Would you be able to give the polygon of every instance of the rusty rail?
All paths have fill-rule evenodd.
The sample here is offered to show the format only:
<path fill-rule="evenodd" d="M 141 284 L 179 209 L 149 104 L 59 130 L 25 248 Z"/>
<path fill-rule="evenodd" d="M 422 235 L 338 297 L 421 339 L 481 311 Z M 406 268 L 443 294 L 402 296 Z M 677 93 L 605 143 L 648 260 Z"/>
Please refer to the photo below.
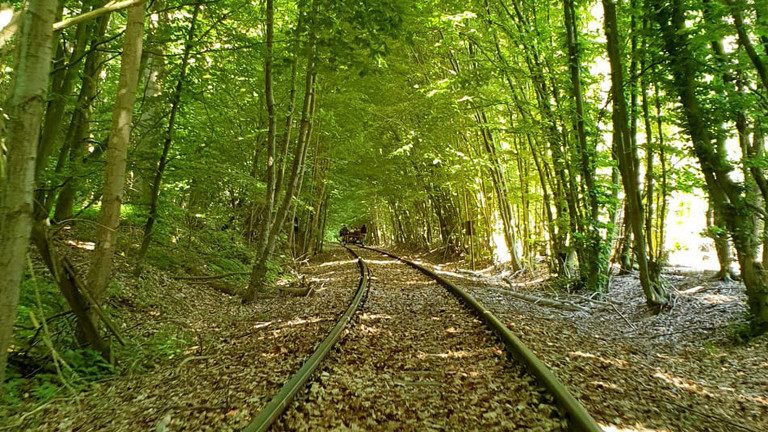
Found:
<path fill-rule="evenodd" d="M 259 432 L 268 430 L 286 409 L 296 396 L 329 353 L 331 349 L 340 338 L 344 328 L 362 303 L 368 284 L 368 268 L 364 261 L 353 251 L 348 248 L 346 249 L 357 259 L 360 272 L 360 279 L 356 294 L 350 305 L 329 334 L 294 376 L 284 384 L 281 389 L 272 399 L 252 420 L 243 430 L 243 432 Z"/>
<path fill-rule="evenodd" d="M 437 281 L 474 311 L 497 336 L 504 344 L 509 355 L 520 363 L 536 378 L 538 383 L 548 390 L 554 397 L 558 406 L 566 412 L 569 430 L 576 432 L 602 432 L 603 430 L 581 404 L 554 375 L 541 360 L 494 315 L 472 296 L 456 285 L 432 271 L 413 262 L 381 250 L 368 247 L 363 248 L 394 258 L 416 269 Z"/>

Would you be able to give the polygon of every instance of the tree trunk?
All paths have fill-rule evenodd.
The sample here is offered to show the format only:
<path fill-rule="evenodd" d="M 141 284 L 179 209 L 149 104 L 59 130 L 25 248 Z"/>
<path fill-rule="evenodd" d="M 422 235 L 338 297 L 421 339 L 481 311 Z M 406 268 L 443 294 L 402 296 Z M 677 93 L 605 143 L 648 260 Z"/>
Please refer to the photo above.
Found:
<path fill-rule="evenodd" d="M 273 0 L 266 0 L 266 48 L 264 64 L 265 76 L 265 97 L 268 116 L 267 157 L 267 187 L 264 214 L 260 226 L 260 236 L 257 243 L 256 252 L 256 259 L 251 273 L 250 284 L 243 297 L 243 302 L 250 302 L 254 300 L 257 291 L 262 289 L 267 274 L 267 260 L 263 257 L 267 249 L 274 205 L 276 188 L 275 145 L 276 128 L 275 121 L 275 105 L 273 89 L 273 80 L 274 34 L 274 9 Z"/>
<path fill-rule="evenodd" d="M 113 111 L 107 154 L 107 163 L 105 169 L 105 178 L 102 191 L 102 206 L 98 221 L 96 244 L 87 279 L 92 298 L 96 303 L 101 304 L 107 284 L 111 277 L 114 253 L 116 245 L 125 178 L 127 150 L 130 139 L 134 105 L 138 81 L 141 55 L 145 7 L 143 2 L 128 9 L 117 95 Z"/>
<path fill-rule="evenodd" d="M 686 121 L 686 127 L 692 141 L 695 155 L 698 159 L 716 211 L 722 214 L 736 250 L 747 295 L 750 316 L 754 333 L 763 333 L 768 331 L 768 276 L 761 263 L 756 260 L 756 247 L 759 240 L 754 237 L 753 211 L 742 192 L 740 186 L 730 179 L 729 172 L 733 170 L 732 165 L 717 151 L 702 108 L 697 96 L 698 86 L 696 79 L 698 66 L 688 45 L 688 34 L 683 31 L 685 27 L 685 11 L 680 0 L 673 0 L 669 3 L 663 0 L 653 0 L 651 4 L 656 12 L 654 17 L 660 28 L 668 56 L 675 85 Z"/>
<path fill-rule="evenodd" d="M 169 18 L 163 1 L 155 1 L 152 6 L 153 12 L 158 16 L 157 20 L 149 20 L 147 30 L 148 36 L 145 42 L 147 49 L 143 52 L 142 71 L 144 84 L 141 103 L 141 113 L 135 124 L 135 131 L 134 135 L 138 138 L 133 151 L 131 166 L 133 177 L 133 183 L 129 193 L 131 202 L 145 206 L 149 206 L 152 194 L 152 180 L 156 173 L 160 147 L 158 143 L 163 141 L 162 130 L 158 130 L 165 116 L 165 105 L 167 101 L 163 91 L 166 57 L 166 40 L 162 32 L 168 25 Z"/>
<path fill-rule="evenodd" d="M 298 63 L 300 55 L 300 49 L 301 33 L 303 29 L 303 22 L 304 12 L 302 9 L 303 0 L 299 5 L 299 15 L 296 27 L 292 50 L 293 54 L 291 63 L 290 84 L 288 107 L 281 139 L 281 148 L 278 156 L 276 178 L 273 200 L 276 200 L 282 186 L 287 164 L 289 146 L 291 139 L 291 135 L 295 112 L 296 90 L 296 84 L 298 72 Z"/>
<path fill-rule="evenodd" d="M 707 235 L 712 238 L 714 243 L 719 265 L 719 270 L 714 279 L 726 280 L 730 280 L 731 276 L 730 266 L 732 261 L 731 257 L 727 230 L 723 218 L 714 209 L 713 196 L 709 196 L 709 204 L 708 213 L 712 216 L 707 218 Z"/>
<path fill-rule="evenodd" d="M 603 0 L 605 32 L 607 40 L 607 50 L 610 61 L 613 103 L 613 120 L 614 134 L 618 135 L 617 140 L 618 163 L 625 192 L 628 210 L 628 216 L 634 239 L 635 255 L 639 266 L 640 282 L 648 303 L 654 306 L 666 304 L 667 300 L 665 291 L 658 281 L 652 280 L 649 268 L 643 226 L 644 222 L 643 209 L 639 186 L 639 163 L 636 150 L 633 146 L 630 134 L 624 90 L 624 83 L 623 72 L 619 50 L 618 30 L 614 0 Z"/>
<path fill-rule="evenodd" d="M 86 44 L 89 39 L 89 27 L 85 22 L 77 27 L 73 50 L 68 59 L 65 58 L 62 44 L 60 47 L 62 64 L 67 60 L 67 64 L 58 65 L 54 63 L 55 69 L 52 73 L 51 97 L 46 110 L 37 154 L 35 178 L 37 185 L 49 185 L 36 191 L 35 195 L 36 207 L 35 219 L 46 219 L 49 215 L 57 187 L 56 180 L 46 182 L 41 180 L 42 175 L 45 170 L 64 121 L 66 106 L 78 78 L 79 62 L 85 53 Z M 55 172 L 59 173 L 63 167 L 66 153 L 68 149 L 65 141 Z M 87 6 L 83 6 L 83 12 L 87 11 Z"/>
<path fill-rule="evenodd" d="M 0 178 L 0 383 L 4 382 L 8 351 L 12 344 L 13 328 L 19 296 L 19 286 L 23 273 L 32 224 L 34 176 L 37 148 L 51 65 L 52 47 L 52 26 L 54 21 L 56 2 L 51 0 L 30 0 L 22 17 L 18 63 L 14 83 L 13 91 L 8 108 L 10 118 L 5 142 L 8 151 L 4 178 Z"/>
<path fill-rule="evenodd" d="M 77 171 L 83 157 L 86 142 L 88 138 L 90 127 L 90 120 L 93 109 L 93 101 L 98 91 L 100 76 L 102 69 L 102 53 L 96 49 L 108 26 L 110 15 L 106 15 L 99 18 L 95 24 L 96 28 L 90 42 L 90 50 L 86 56 L 81 87 L 66 136 L 64 145 L 68 150 L 68 154 L 62 154 L 62 157 L 68 157 L 68 163 L 62 161 L 68 168 L 69 175 L 57 197 L 54 213 L 54 220 L 58 222 L 73 218 L 74 197 L 80 183 Z"/>
<path fill-rule="evenodd" d="M 90 348 L 101 353 L 105 359 L 111 360 L 111 350 L 109 342 L 101 337 L 98 326 L 98 320 L 88 298 L 88 288 L 77 275 L 74 267 L 68 259 L 59 255 L 51 239 L 44 221 L 35 221 L 32 232 L 32 238 L 45 264 L 73 312 L 77 318 L 77 328 L 76 335 L 81 346 Z"/>
<path fill-rule="evenodd" d="M 607 266 L 608 254 L 603 253 L 603 241 L 600 234 L 599 221 L 598 192 L 596 188 L 595 179 L 594 149 L 589 145 L 586 134 L 580 72 L 581 67 L 578 49 L 578 29 L 576 23 L 576 10 L 572 0 L 563 1 L 565 26 L 569 57 L 569 66 L 571 77 L 571 88 L 575 111 L 573 118 L 573 123 L 576 133 L 580 160 L 581 176 L 586 186 L 587 204 L 583 206 L 585 210 L 585 217 L 580 228 L 582 236 L 576 242 L 579 265 L 580 278 L 588 290 L 595 292 L 602 290 L 605 281 L 603 269 Z"/>
<path fill-rule="evenodd" d="M 201 6 L 199 2 L 195 7 L 186 39 L 179 77 L 172 99 L 167 129 L 161 154 L 157 166 L 153 182 L 152 182 L 148 217 L 144 229 L 141 246 L 138 252 L 134 272 L 135 277 L 141 274 L 144 259 L 152 239 L 154 225 L 157 218 L 158 203 L 164 172 L 168 162 L 168 155 L 175 131 L 176 119 L 181 100 L 181 94 L 187 73 L 196 25 Z"/>

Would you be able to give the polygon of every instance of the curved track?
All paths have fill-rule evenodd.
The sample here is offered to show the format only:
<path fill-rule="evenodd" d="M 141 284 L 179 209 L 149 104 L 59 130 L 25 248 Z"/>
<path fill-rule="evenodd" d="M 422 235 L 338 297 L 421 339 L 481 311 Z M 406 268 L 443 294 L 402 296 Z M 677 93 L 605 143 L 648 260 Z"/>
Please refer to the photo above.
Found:
<path fill-rule="evenodd" d="M 469 430 L 547 430 L 601 431 L 599 426 L 535 356 L 490 313 L 463 291 L 426 269 L 388 253 L 367 248 L 360 250 L 361 279 L 355 299 L 329 336 L 307 362 L 245 430 L 250 431 L 266 430 L 274 424 L 276 430 Z M 323 372 L 305 386 L 362 302 L 369 271 L 374 279 L 363 311 L 347 335 L 323 366 Z M 474 311 L 479 320 L 453 298 L 451 293 Z M 510 362 L 503 354 L 504 349 L 519 362 Z M 504 346 L 497 347 L 500 339 Z"/>
<path fill-rule="evenodd" d="M 343 330 L 363 301 L 368 283 L 369 270 L 365 262 L 351 249 L 346 249 L 357 259 L 360 272 L 360 278 L 357 291 L 350 305 L 326 338 L 320 344 L 309 358 L 295 375 L 285 383 L 281 389 L 265 407 L 258 413 L 244 430 L 244 432 L 252 432 L 268 430 L 284 411 L 290 403 L 327 356 L 331 349 L 340 338 Z"/>

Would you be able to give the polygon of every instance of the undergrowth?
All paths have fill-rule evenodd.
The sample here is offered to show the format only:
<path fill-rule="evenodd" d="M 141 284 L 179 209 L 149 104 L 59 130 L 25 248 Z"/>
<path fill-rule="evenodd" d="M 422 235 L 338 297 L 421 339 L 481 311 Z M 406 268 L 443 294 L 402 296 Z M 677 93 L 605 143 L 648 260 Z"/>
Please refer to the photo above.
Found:
<path fill-rule="evenodd" d="M 56 398 L 67 397 L 90 388 L 93 384 L 119 374 L 145 371 L 185 354 L 195 342 L 195 334 L 170 323 L 151 333 L 127 340 L 126 347 L 112 343 L 117 365 L 112 365 L 97 352 L 79 347 L 76 338 L 76 318 L 33 247 L 30 252 L 33 263 L 20 287 L 20 298 L 6 380 L 0 392 L 0 418 L 23 414 Z M 166 219 L 157 225 L 145 265 L 170 275 L 212 275 L 230 272 L 248 272 L 253 255 L 248 244 L 236 233 L 206 226 L 204 221 L 193 220 L 187 224 L 181 219 L 189 217 L 184 210 L 177 209 L 160 216 Z M 152 294 L 156 289 L 152 278 L 140 278 L 131 294 L 117 281 L 109 284 L 104 310 L 118 326 L 125 329 L 137 325 L 135 315 L 148 312 L 145 307 L 154 301 Z M 136 206 L 124 205 L 116 259 L 128 264 L 127 269 L 133 268 L 132 257 L 140 241 L 146 212 Z M 78 215 L 74 226 L 61 231 L 58 236 L 85 243 L 94 241 L 98 207 L 89 207 Z M 283 275 L 282 267 L 271 261 L 268 265 L 268 277 L 271 282 Z M 90 253 L 73 249 L 72 259 L 90 260 Z M 228 280 L 243 286 L 247 283 L 247 275 Z M 127 266 L 116 265 L 117 272 Z M 104 330 L 105 337 L 112 337 Z"/>

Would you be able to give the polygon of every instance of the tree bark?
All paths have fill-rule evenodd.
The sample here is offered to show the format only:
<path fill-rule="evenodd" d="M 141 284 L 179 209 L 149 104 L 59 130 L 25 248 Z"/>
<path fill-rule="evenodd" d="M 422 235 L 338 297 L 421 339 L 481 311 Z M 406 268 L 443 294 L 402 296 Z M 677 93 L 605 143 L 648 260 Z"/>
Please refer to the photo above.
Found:
<path fill-rule="evenodd" d="M 265 82 L 265 96 L 268 119 L 267 148 L 267 186 L 263 217 L 259 229 L 260 235 L 256 248 L 256 257 L 252 271 L 249 285 L 243 297 L 244 303 L 253 301 L 257 292 L 263 289 L 267 271 L 267 260 L 265 256 L 268 246 L 271 227 L 272 215 L 274 208 L 276 183 L 275 148 L 276 135 L 275 106 L 273 87 L 274 28 L 274 9 L 273 0 L 266 0 L 266 48 L 264 64 Z"/>
<path fill-rule="evenodd" d="M 149 206 L 152 193 L 152 182 L 157 170 L 157 164 L 162 146 L 157 144 L 163 142 L 164 132 L 168 128 L 162 128 L 168 101 L 164 92 L 164 79 L 166 63 L 166 40 L 162 33 L 169 24 L 168 12 L 164 11 L 165 5 L 163 1 L 154 1 L 152 8 L 159 19 L 148 22 L 146 48 L 143 53 L 142 66 L 142 73 L 144 84 L 140 105 L 141 113 L 135 123 L 135 129 L 136 141 L 130 168 L 133 172 L 133 184 L 131 188 L 130 199 L 135 204 Z"/>
<path fill-rule="evenodd" d="M 78 76 L 78 62 L 84 54 L 89 35 L 87 27 L 83 24 L 77 28 L 73 50 L 67 62 L 64 52 L 63 45 L 59 45 L 57 56 L 62 64 L 54 64 L 55 69 L 52 73 L 51 81 L 52 81 L 51 97 L 46 110 L 43 126 L 37 152 L 36 177 L 38 181 L 47 164 L 48 159 L 53 151 L 54 144 L 59 134 L 64 118 L 64 111 L 67 104 L 67 100 L 72 92 Z M 44 199 L 42 194 L 40 198 Z"/>
<path fill-rule="evenodd" d="M 130 139 L 134 105 L 138 82 L 142 45 L 145 6 L 142 2 L 128 9 L 117 95 L 113 111 L 107 154 L 107 163 L 105 169 L 105 178 L 102 190 L 102 206 L 98 221 L 96 244 L 87 277 L 88 284 L 93 300 L 100 305 L 108 282 L 111 278 L 114 252 L 117 238 L 125 178 L 127 150 Z"/>
<path fill-rule="evenodd" d="M 643 209 L 639 186 L 639 163 L 636 150 L 632 144 L 630 134 L 624 90 L 623 70 L 619 51 L 618 30 L 614 0 L 603 0 L 605 32 L 607 40 L 607 48 L 611 69 L 611 76 L 613 103 L 613 133 L 617 135 L 617 158 L 627 202 L 629 222 L 634 236 L 635 255 L 638 263 L 641 285 L 647 301 L 650 305 L 655 306 L 666 304 L 667 300 L 665 290 L 658 282 L 651 279 L 648 262 L 643 226 L 644 222 Z"/>
<path fill-rule="evenodd" d="M 90 129 L 90 120 L 93 109 L 93 102 L 98 92 L 101 71 L 103 67 L 102 60 L 103 54 L 95 48 L 106 32 L 111 15 L 107 15 L 99 18 L 95 24 L 96 28 L 90 42 L 90 50 L 86 56 L 81 87 L 66 136 L 64 146 L 68 151 L 60 154 L 61 163 L 68 168 L 68 175 L 61 190 L 57 196 L 54 213 L 54 220 L 60 222 L 73 217 L 74 200 L 77 189 L 80 183 L 77 171 L 82 161 L 83 156 Z"/>
<path fill-rule="evenodd" d="M 580 277 L 588 290 L 596 292 L 602 290 L 605 280 L 603 269 L 607 266 L 608 254 L 603 253 L 603 240 L 600 235 L 599 224 L 598 192 L 596 188 L 595 179 L 594 149 L 588 143 L 585 127 L 585 116 L 581 86 L 580 68 L 581 68 L 578 49 L 578 30 L 576 22 L 576 11 L 573 0 L 565 0 L 563 4 L 568 49 L 572 96 L 574 103 L 575 112 L 573 116 L 573 123 L 577 138 L 581 175 L 586 187 L 586 200 L 588 204 L 584 205 L 585 217 L 580 227 L 581 237 L 575 241 L 579 260 L 579 269 Z"/>
<path fill-rule="evenodd" d="M 12 344 L 13 328 L 19 296 L 19 286 L 23 273 L 32 224 L 34 178 L 37 148 L 51 65 L 52 49 L 52 27 L 57 2 L 50 0 L 30 0 L 22 17 L 18 63 L 12 95 L 10 99 L 8 130 L 5 141 L 8 150 L 5 168 L 5 177 L 0 179 L 0 383 L 4 382 L 8 351 Z"/>
<path fill-rule="evenodd" d="M 697 95 L 698 87 L 696 76 L 698 65 L 688 45 L 688 34 L 684 32 L 685 26 L 685 11 L 681 0 L 653 0 L 651 4 L 655 10 L 654 18 L 659 26 L 670 64 L 675 85 L 686 121 L 686 128 L 691 138 L 695 154 L 699 162 L 716 211 L 723 215 L 725 223 L 735 246 L 747 295 L 747 300 L 753 331 L 758 334 L 768 331 L 768 276 L 761 263 L 756 260 L 756 249 L 758 240 L 754 235 L 752 203 L 748 202 L 742 192 L 742 188 L 729 177 L 729 172 L 733 170 L 732 165 L 717 151 L 702 108 Z"/>
<path fill-rule="evenodd" d="M 141 246 L 137 254 L 134 275 L 138 277 L 141 273 L 144 259 L 152 239 L 154 225 L 156 221 L 160 191 L 163 177 L 168 161 L 168 156 L 175 130 L 177 116 L 181 100 L 181 95 L 186 78 L 197 20 L 201 6 L 199 2 L 195 6 L 186 40 L 178 81 L 172 98 L 167 130 L 165 136 L 161 155 L 156 168 L 154 179 L 152 183 L 149 207 L 149 214 L 144 229 Z"/>

